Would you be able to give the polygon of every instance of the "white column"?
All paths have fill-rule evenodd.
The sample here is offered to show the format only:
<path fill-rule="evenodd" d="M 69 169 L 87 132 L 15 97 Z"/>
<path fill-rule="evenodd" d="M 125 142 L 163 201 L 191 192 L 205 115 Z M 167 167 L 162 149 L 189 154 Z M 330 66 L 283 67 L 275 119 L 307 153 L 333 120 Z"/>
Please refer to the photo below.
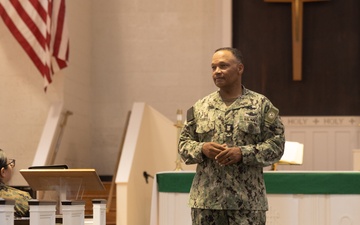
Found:
<path fill-rule="evenodd" d="M 57 202 L 55 201 L 46 201 L 32 200 L 28 200 L 30 209 L 29 211 L 30 213 L 30 225 L 55 225 L 55 218 L 56 206 Z"/>
<path fill-rule="evenodd" d="M 0 198 L 0 224 L 3 225 L 14 225 L 14 207 L 15 201 L 13 200 L 7 200 Z"/>
<path fill-rule="evenodd" d="M 106 225 L 106 205 L 107 201 L 103 199 L 94 199 L 92 200 L 93 206 L 93 225 Z"/>
<path fill-rule="evenodd" d="M 85 205 L 85 201 L 79 201 L 63 200 L 65 201 L 61 201 L 62 209 L 63 221 L 63 225 L 73 225 L 77 224 L 80 225 L 84 224 L 84 217 Z"/>

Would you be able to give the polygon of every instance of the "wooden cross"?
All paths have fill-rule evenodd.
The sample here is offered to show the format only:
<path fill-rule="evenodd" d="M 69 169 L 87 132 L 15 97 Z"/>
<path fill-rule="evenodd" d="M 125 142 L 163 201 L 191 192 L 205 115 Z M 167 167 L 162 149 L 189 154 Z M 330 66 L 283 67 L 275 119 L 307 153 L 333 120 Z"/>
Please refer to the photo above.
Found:
<path fill-rule="evenodd" d="M 303 3 L 306 2 L 312 2 L 329 1 L 327 0 L 264 0 L 265 2 L 284 3 L 291 3 L 292 7 L 292 44 L 293 48 L 292 52 L 293 56 L 293 80 L 296 81 L 301 81 L 302 79 L 302 35 L 303 25 L 302 27 L 303 21 Z"/>

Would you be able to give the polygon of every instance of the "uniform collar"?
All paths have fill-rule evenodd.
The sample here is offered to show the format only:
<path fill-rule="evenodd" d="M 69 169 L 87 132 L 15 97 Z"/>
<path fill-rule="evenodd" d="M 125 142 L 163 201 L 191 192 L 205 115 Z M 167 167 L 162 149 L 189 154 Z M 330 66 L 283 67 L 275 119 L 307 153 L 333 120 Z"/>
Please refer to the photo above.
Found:
<path fill-rule="evenodd" d="M 215 93 L 214 100 L 214 107 L 225 111 L 229 109 L 236 109 L 242 107 L 244 107 L 244 105 L 245 104 L 241 103 L 241 99 L 246 98 L 249 93 L 249 91 L 243 84 L 242 86 L 242 94 L 232 105 L 228 106 L 225 105 L 220 95 L 220 90 L 219 90 Z"/>

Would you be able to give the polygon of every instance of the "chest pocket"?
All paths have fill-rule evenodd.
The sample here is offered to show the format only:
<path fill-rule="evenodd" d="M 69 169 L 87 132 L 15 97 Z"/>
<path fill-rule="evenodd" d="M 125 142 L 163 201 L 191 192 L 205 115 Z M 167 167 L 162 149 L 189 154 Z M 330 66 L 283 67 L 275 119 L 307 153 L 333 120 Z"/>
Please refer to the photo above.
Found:
<path fill-rule="evenodd" d="M 199 141 L 202 142 L 207 142 L 211 141 L 213 136 L 215 132 L 215 126 L 214 122 L 211 122 L 207 120 L 202 120 L 204 121 L 198 121 L 196 124 L 196 132 L 199 138 Z"/>
<path fill-rule="evenodd" d="M 248 134 L 254 134 L 252 135 L 260 134 L 261 131 L 259 121 L 258 123 L 257 118 L 253 117 L 255 118 L 250 117 L 246 117 L 237 121 L 236 126 L 237 124 L 237 129 L 241 132 Z"/>

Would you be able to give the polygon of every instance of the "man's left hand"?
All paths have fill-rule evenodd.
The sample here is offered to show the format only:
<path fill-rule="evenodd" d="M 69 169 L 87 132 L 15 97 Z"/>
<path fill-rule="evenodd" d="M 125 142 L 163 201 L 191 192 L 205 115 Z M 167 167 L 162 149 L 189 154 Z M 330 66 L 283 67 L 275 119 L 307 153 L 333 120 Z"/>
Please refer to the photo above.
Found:
<path fill-rule="evenodd" d="M 215 158 L 216 161 L 221 165 L 230 165 L 241 161 L 242 157 L 242 154 L 241 149 L 242 148 L 234 146 L 236 147 L 231 147 L 227 148 L 218 154 Z"/>

